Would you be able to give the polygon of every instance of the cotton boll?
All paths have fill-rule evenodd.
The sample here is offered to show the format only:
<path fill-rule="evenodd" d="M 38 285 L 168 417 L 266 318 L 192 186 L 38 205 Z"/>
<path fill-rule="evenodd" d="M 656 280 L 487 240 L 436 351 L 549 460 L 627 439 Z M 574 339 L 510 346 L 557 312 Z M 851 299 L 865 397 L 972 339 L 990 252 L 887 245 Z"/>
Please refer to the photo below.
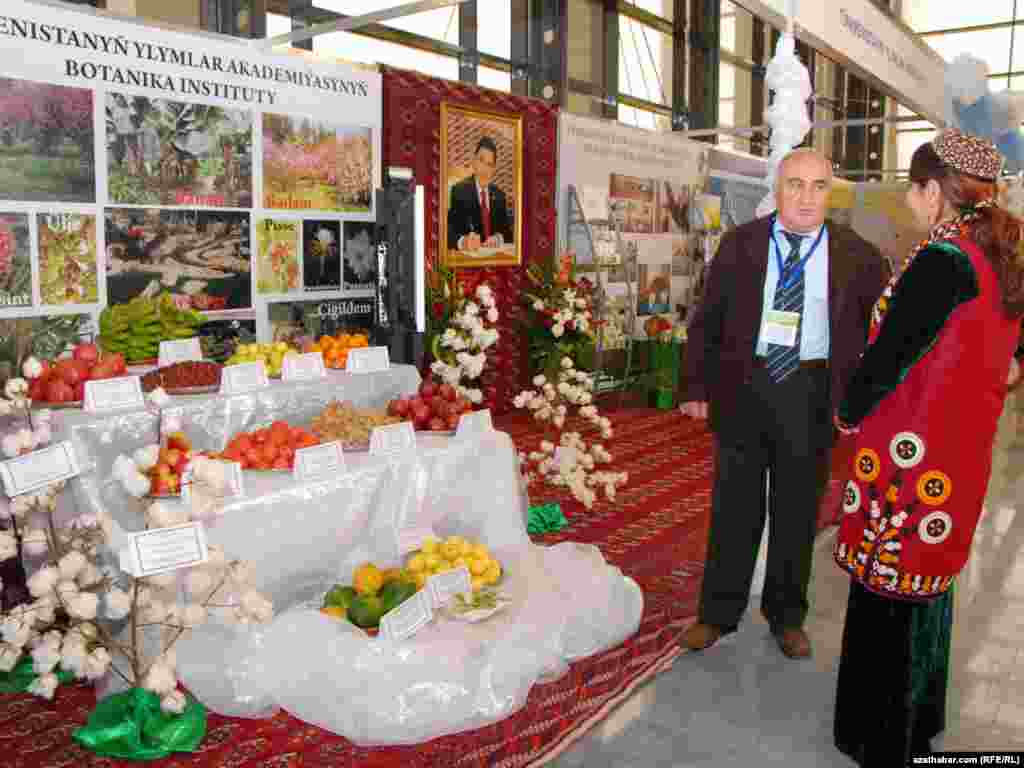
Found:
<path fill-rule="evenodd" d="M 209 592 L 213 585 L 213 581 L 209 574 L 205 571 L 200 569 L 191 569 L 185 577 L 185 588 L 189 594 L 195 596 L 200 595 L 204 595 Z"/>
<path fill-rule="evenodd" d="M 8 560 L 17 556 L 18 550 L 17 541 L 13 534 L 7 531 L 0 531 L 0 561 Z"/>
<path fill-rule="evenodd" d="M 90 620 L 96 617 L 98 605 L 98 597 L 92 593 L 77 593 L 71 600 L 67 601 L 67 609 L 69 614 L 73 617 L 85 620 Z"/>
<path fill-rule="evenodd" d="M 125 618 L 131 610 L 131 598 L 127 593 L 120 589 L 114 588 L 105 596 L 105 615 L 112 620 L 119 620 Z"/>
<path fill-rule="evenodd" d="M 234 564 L 231 569 L 231 579 L 235 587 L 239 589 L 245 588 L 254 582 L 256 575 L 256 570 L 252 563 L 245 561 L 239 561 Z"/>
<path fill-rule="evenodd" d="M 179 505 L 167 504 L 156 500 L 149 508 L 146 515 L 149 525 L 154 528 L 163 528 L 170 527 L 186 523 L 189 516 L 188 510 Z"/>
<path fill-rule="evenodd" d="M 79 591 L 78 585 L 76 584 L 74 580 L 62 580 L 57 583 L 55 590 L 58 595 L 62 600 L 67 601 L 74 597 Z"/>
<path fill-rule="evenodd" d="M 37 600 L 30 606 L 31 614 L 35 617 L 35 621 L 43 626 L 53 622 L 55 618 L 56 600 L 52 595 L 45 595 Z"/>
<path fill-rule="evenodd" d="M 206 608 L 199 604 L 189 604 L 183 609 L 181 617 L 182 624 L 187 627 L 193 627 L 201 625 L 205 623 L 208 617 L 208 613 Z"/>
<path fill-rule="evenodd" d="M 273 616 L 273 607 L 271 602 L 258 592 L 251 590 L 242 595 L 241 606 L 244 612 L 255 621 L 263 623 L 270 621 Z"/>
<path fill-rule="evenodd" d="M 53 671 L 61 659 L 61 655 L 60 648 L 47 643 L 40 646 L 33 650 L 31 654 L 33 661 L 33 671 L 38 675 L 44 675 Z"/>
<path fill-rule="evenodd" d="M 22 655 L 22 651 L 20 647 L 15 647 L 5 643 L 0 643 L 0 672 L 10 672 L 16 666 Z"/>
<path fill-rule="evenodd" d="M 72 551 L 60 559 L 58 563 L 58 569 L 62 579 L 74 579 L 87 564 L 87 560 L 84 555 L 76 551 Z"/>
<path fill-rule="evenodd" d="M 47 566 L 38 570 L 28 579 L 27 584 L 29 591 L 32 596 L 37 598 L 52 592 L 57 585 L 60 577 L 58 569 L 51 566 Z"/>
<path fill-rule="evenodd" d="M 55 674 L 50 673 L 37 677 L 28 689 L 28 693 L 35 695 L 48 700 L 52 699 L 59 682 Z"/>
<path fill-rule="evenodd" d="M 91 563 L 87 563 L 80 571 L 76 579 L 78 584 L 82 587 L 90 587 L 99 583 L 102 579 L 103 575 L 97 567 Z"/>
<path fill-rule="evenodd" d="M 167 666 L 163 663 L 158 661 L 152 665 L 144 680 L 144 687 L 149 690 L 161 696 L 164 696 L 175 690 L 177 683 L 176 677 L 172 669 Z"/>
<path fill-rule="evenodd" d="M 187 700 L 185 694 L 175 689 L 161 698 L 161 710 L 166 714 L 180 714 L 184 712 L 187 705 Z"/>
<path fill-rule="evenodd" d="M 148 584 L 158 589 L 164 590 L 169 589 L 175 586 L 177 582 L 177 574 L 173 571 L 149 577 L 145 580 Z"/>
<path fill-rule="evenodd" d="M 136 450 L 133 454 L 133 459 L 137 468 L 142 471 L 146 471 L 154 467 L 158 462 L 160 445 L 152 444 Z"/>
<path fill-rule="evenodd" d="M 137 471 L 135 463 L 132 459 L 122 453 L 116 457 L 111 469 L 111 473 L 114 478 L 119 480 L 123 483 L 125 478 Z"/>
<path fill-rule="evenodd" d="M 144 623 L 161 623 L 166 620 L 169 610 L 169 606 L 162 601 L 153 599 L 141 612 L 141 617 Z"/>
<path fill-rule="evenodd" d="M 102 647 L 98 647 L 91 652 L 86 659 L 84 669 L 85 677 L 90 680 L 96 680 L 102 677 L 108 670 L 112 660 L 108 651 Z"/>

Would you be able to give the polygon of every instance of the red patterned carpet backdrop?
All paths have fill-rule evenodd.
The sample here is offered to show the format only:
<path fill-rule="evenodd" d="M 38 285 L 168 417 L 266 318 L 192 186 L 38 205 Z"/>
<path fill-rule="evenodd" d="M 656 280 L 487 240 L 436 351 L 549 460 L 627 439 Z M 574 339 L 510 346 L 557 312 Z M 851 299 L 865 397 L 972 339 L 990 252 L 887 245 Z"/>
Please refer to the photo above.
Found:
<path fill-rule="evenodd" d="M 207 768 L 486 768 L 522 768 L 539 765 L 606 714 L 637 685 L 665 668 L 678 652 L 676 640 L 680 631 L 694 615 L 705 550 L 712 464 L 710 435 L 701 427 L 671 411 L 625 410 L 610 413 L 617 432 L 608 447 L 615 457 L 614 468 L 630 472 L 630 483 L 614 502 L 600 501 L 589 512 L 566 496 L 540 487 L 530 491 L 533 502 L 559 501 L 571 525 L 563 531 L 537 539 L 546 544 L 567 540 L 593 543 L 603 551 L 607 559 L 638 581 L 645 593 L 645 608 L 639 631 L 622 645 L 574 664 L 563 678 L 534 686 L 525 707 L 507 720 L 478 730 L 437 739 L 417 747 L 358 748 L 342 738 L 283 714 L 263 721 L 210 716 L 208 735 L 198 753 L 152 762 L 153 767 L 192 766 Z M 71 732 L 84 722 L 95 703 L 92 688 L 77 686 L 61 689 L 52 703 L 22 695 L 0 695 L 0 766 L 7 768 L 93 768 L 133 764 L 90 755 L 71 741 Z M 516 414 L 498 421 L 498 427 L 511 433 L 522 450 L 534 448 L 541 436 L 522 415 Z"/>
<path fill-rule="evenodd" d="M 524 384 L 528 374 L 520 327 L 525 312 L 520 298 L 526 265 L 551 259 L 557 246 L 556 213 L 557 107 L 544 102 L 401 70 L 383 67 L 383 129 L 382 146 L 384 166 L 411 167 L 417 183 L 424 185 L 426 192 L 427 265 L 433 265 L 439 257 L 441 156 L 440 139 L 440 109 L 442 101 L 465 108 L 476 108 L 523 115 L 523 224 L 524 264 L 519 267 L 496 267 L 460 270 L 460 277 L 470 276 L 489 283 L 498 297 L 500 339 L 483 376 L 484 392 L 491 394 L 495 413 L 507 411 L 519 385 Z"/>

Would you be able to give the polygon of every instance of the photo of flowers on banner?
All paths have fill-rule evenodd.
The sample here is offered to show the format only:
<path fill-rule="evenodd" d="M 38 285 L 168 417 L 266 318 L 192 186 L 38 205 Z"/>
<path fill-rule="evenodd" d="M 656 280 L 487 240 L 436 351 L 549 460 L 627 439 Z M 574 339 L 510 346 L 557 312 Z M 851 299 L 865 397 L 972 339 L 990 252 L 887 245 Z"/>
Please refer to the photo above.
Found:
<path fill-rule="evenodd" d="M 372 129 L 359 126 L 341 126 L 312 118 L 270 114 L 263 114 L 262 119 L 263 143 L 263 207 L 268 209 L 353 212 L 368 213 L 372 211 L 373 167 Z"/>
<path fill-rule="evenodd" d="M 69 213 L 38 214 L 39 260 L 40 294 L 43 305 L 59 305 L 90 304 L 98 302 L 97 258 L 96 249 L 96 221 L 94 216 Z"/>
<path fill-rule="evenodd" d="M 375 297 L 349 299 L 309 300 L 275 302 L 267 305 L 272 341 L 284 341 L 306 351 L 305 342 L 340 334 L 363 334 L 370 337 L 376 324 L 375 310 L 376 306 Z"/>
<path fill-rule="evenodd" d="M 28 201 L 65 202 L 96 202 L 93 114 L 93 94 L 91 90 L 67 87 L 16 79 L 0 78 L 0 199 Z"/>
<path fill-rule="evenodd" d="M 343 227 L 344 238 L 343 253 L 343 282 L 345 290 L 373 289 L 377 278 L 377 264 L 375 234 L 375 223 L 344 222 Z"/>
<path fill-rule="evenodd" d="M 339 221 L 317 220 L 304 220 L 303 225 L 303 274 L 305 290 L 339 290 L 341 283 L 340 239 L 341 225 Z"/>
<path fill-rule="evenodd" d="M 0 310 L 5 308 L 31 306 L 32 300 L 29 221 L 26 214 L 14 213 L 0 213 Z"/>
<path fill-rule="evenodd" d="M 293 220 L 262 219 L 258 221 L 256 229 L 257 243 L 257 291 L 262 294 L 286 293 L 300 289 L 298 256 L 301 222 Z"/>
<path fill-rule="evenodd" d="M 108 197 L 115 203 L 248 208 L 252 206 L 252 114 L 246 111 L 120 94 L 107 94 L 105 107 L 108 160 Z"/>
<path fill-rule="evenodd" d="M 209 311 L 243 309 L 251 306 L 251 255 L 249 237 L 249 214 L 241 212 L 221 211 L 111 208 L 105 211 L 105 227 L 108 304 L 126 303 L 136 296 L 154 297 L 165 291 L 171 293 L 180 307 Z"/>

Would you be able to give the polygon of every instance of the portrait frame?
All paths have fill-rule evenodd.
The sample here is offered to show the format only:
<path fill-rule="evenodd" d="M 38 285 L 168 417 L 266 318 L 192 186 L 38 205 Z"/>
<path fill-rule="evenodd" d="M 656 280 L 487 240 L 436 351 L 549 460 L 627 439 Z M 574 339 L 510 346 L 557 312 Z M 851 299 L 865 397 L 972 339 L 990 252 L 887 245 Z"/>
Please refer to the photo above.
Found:
<path fill-rule="evenodd" d="M 439 251 L 442 263 L 450 267 L 518 266 L 523 263 L 522 221 L 523 199 L 523 119 L 521 115 L 441 102 L 439 219 L 440 223 Z M 511 228 L 512 244 L 505 242 L 502 247 L 481 249 L 478 255 L 449 246 L 449 235 L 456 236 L 448 224 L 453 203 L 452 188 L 474 176 L 471 165 L 478 141 L 487 136 L 498 146 L 495 175 L 492 184 L 504 195 L 506 210 L 512 217 Z"/>

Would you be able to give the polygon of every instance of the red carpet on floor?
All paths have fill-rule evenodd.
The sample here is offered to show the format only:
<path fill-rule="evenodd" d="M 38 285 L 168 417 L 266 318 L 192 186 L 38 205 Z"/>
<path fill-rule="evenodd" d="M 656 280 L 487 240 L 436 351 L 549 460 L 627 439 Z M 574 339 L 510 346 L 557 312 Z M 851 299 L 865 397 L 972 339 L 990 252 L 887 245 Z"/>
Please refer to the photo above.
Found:
<path fill-rule="evenodd" d="M 645 594 L 645 608 L 639 631 L 622 645 L 574 664 L 563 678 L 534 686 L 524 709 L 500 723 L 411 747 L 359 748 L 341 737 L 302 722 L 284 713 L 266 720 L 248 720 L 210 715 L 208 734 L 198 752 L 152 762 L 152 766 L 200 766 L 204 768 L 428 768 L 508 768 L 540 765 L 571 743 L 640 684 L 667 667 L 678 652 L 676 642 L 679 632 L 695 615 L 706 544 L 713 459 L 711 437 L 704 427 L 671 411 L 628 409 L 609 413 L 617 431 L 607 446 L 614 456 L 613 470 L 629 472 L 629 482 L 614 502 L 600 501 L 589 512 L 567 495 L 545 486 L 531 488 L 532 502 L 559 501 L 570 525 L 559 533 L 537 537 L 537 543 L 548 544 L 569 540 L 596 544 L 610 562 L 637 581 Z M 96 757 L 73 743 L 70 733 L 86 720 L 95 703 L 92 687 L 74 686 L 60 689 L 52 703 L 24 695 L 0 695 L 0 765 L 11 768 L 98 768 L 132 763 Z M 518 413 L 499 421 L 498 428 L 509 432 L 522 451 L 536 450 L 540 436 L 535 426 Z"/>

